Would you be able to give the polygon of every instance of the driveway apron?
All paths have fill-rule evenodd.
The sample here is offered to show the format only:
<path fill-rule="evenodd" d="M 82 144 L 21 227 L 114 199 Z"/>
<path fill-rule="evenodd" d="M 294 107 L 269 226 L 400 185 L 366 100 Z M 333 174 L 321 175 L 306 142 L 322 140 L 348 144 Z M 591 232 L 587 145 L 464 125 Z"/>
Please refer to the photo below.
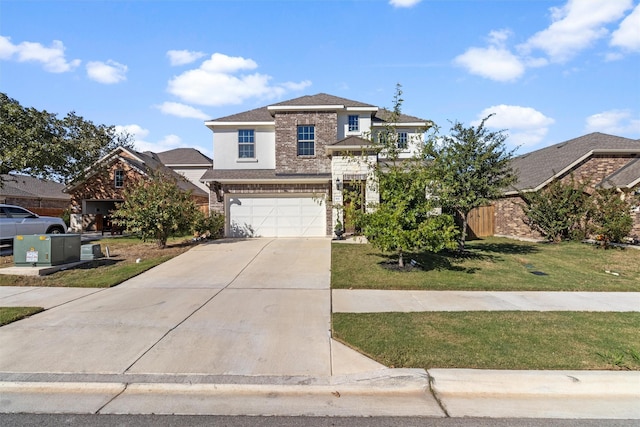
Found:
<path fill-rule="evenodd" d="M 0 328 L 0 373 L 113 373 L 243 375 L 294 375 L 331 376 L 330 330 L 330 239 L 251 239 L 246 240 L 221 240 L 202 245 L 116 287 L 81 298 L 26 319 Z"/>

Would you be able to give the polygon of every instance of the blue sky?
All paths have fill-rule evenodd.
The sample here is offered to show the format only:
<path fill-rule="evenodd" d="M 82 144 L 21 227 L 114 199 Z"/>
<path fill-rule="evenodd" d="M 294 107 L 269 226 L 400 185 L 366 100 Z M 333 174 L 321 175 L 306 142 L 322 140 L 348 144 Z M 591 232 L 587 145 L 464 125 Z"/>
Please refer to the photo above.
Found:
<path fill-rule="evenodd" d="M 509 146 L 522 153 L 597 131 L 636 139 L 640 138 L 640 0 L 370 0 L 224 1 L 116 0 L 108 1 L 2 0 L 0 7 L 0 90 L 24 105 L 64 116 L 70 110 L 96 123 L 119 126 L 135 135 L 138 150 L 163 151 L 179 147 L 194 147 L 213 157 L 212 132 L 204 126 L 204 121 L 304 95 L 323 92 L 384 107 L 391 107 L 396 83 L 403 84 L 403 112 L 433 121 L 447 131 L 454 120 L 473 125 L 490 113 L 496 113 L 487 124 L 494 129 L 507 129 Z"/>

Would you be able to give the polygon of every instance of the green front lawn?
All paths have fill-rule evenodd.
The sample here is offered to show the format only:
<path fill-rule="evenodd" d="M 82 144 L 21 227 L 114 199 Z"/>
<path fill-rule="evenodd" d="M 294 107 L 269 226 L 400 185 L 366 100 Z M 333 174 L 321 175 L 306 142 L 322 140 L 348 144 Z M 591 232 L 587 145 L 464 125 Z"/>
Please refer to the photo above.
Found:
<path fill-rule="evenodd" d="M 43 311 L 45 309 L 38 307 L 0 307 L 0 326 L 5 325 Z"/>
<path fill-rule="evenodd" d="M 588 244 L 565 242 L 558 244 L 522 242 L 503 238 L 487 238 L 468 242 L 466 256 L 458 256 L 455 252 L 439 254 L 423 253 L 405 255 L 406 264 L 412 259 L 418 262 L 422 268 L 414 268 L 409 271 L 399 271 L 388 268 L 398 261 L 391 255 L 383 253 L 369 245 L 333 243 L 332 248 L 332 288 L 337 289 L 463 290 L 517 291 L 640 291 L 640 250 L 615 248 L 606 250 Z"/>
<path fill-rule="evenodd" d="M 333 333 L 335 337 L 381 363 L 389 367 L 440 368 L 590 370 L 605 369 L 640 370 L 640 313 L 537 312 L 430 312 L 426 313 L 333 313 Z"/>

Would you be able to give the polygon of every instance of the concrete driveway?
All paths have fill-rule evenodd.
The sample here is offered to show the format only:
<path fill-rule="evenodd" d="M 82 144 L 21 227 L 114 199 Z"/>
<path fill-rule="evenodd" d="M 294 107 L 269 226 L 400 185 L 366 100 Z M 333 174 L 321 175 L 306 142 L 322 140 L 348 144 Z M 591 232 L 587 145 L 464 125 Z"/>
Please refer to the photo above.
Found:
<path fill-rule="evenodd" d="M 10 373 L 141 374 L 189 374 L 263 376 L 332 376 L 332 343 L 330 337 L 330 239 L 251 239 L 247 240 L 222 240 L 202 245 L 116 287 L 93 293 L 16 323 L 0 328 L 0 372 Z M 362 371 L 380 366 L 333 343 L 335 353 L 356 364 L 362 362 Z"/>

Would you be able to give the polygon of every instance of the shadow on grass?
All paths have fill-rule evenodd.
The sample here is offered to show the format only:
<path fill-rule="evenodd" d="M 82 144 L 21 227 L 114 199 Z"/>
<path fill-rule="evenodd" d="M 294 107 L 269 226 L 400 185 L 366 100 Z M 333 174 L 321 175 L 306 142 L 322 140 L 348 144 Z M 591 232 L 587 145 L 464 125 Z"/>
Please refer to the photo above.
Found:
<path fill-rule="evenodd" d="M 85 270 L 94 269 L 99 267 L 103 267 L 112 266 L 117 264 L 123 261 L 123 259 L 106 258 L 104 259 L 100 259 L 81 264 L 73 268 L 79 270 Z"/>
<path fill-rule="evenodd" d="M 496 243 L 484 242 L 480 240 L 476 240 L 467 245 L 467 249 L 461 252 L 456 250 L 445 250 L 438 253 L 427 252 L 409 253 L 404 253 L 405 267 L 399 267 L 397 254 L 383 254 L 381 255 L 385 260 L 378 263 L 384 268 L 396 271 L 413 271 L 417 270 L 430 271 L 434 271 L 446 270 L 470 274 L 474 274 L 481 269 L 478 267 L 466 267 L 459 265 L 467 261 L 474 261 L 497 262 L 502 260 L 504 255 L 523 255 L 539 252 L 539 249 L 534 245 L 529 244 L 504 242 Z"/>

